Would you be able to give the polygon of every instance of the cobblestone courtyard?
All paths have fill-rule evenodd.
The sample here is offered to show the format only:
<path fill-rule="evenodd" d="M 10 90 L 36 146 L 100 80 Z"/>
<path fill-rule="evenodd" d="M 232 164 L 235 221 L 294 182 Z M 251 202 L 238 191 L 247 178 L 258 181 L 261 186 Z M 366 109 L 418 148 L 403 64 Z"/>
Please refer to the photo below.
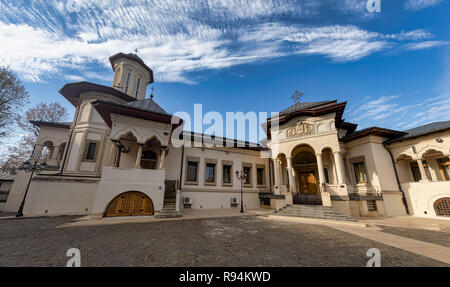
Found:
<path fill-rule="evenodd" d="M 78 248 L 81 252 L 81 266 L 269 266 L 365 266 L 368 259 L 365 254 L 369 248 L 380 248 L 382 266 L 447 266 L 445 263 L 389 246 L 325 226 L 279 221 L 270 221 L 254 216 L 238 217 L 170 221 L 62 228 L 56 227 L 77 217 L 66 217 L 0 220 L 0 266 L 65 266 L 68 259 L 65 254 L 69 248 Z M 391 227 L 384 231 L 448 247 L 448 233 L 425 230 L 403 229 Z"/>

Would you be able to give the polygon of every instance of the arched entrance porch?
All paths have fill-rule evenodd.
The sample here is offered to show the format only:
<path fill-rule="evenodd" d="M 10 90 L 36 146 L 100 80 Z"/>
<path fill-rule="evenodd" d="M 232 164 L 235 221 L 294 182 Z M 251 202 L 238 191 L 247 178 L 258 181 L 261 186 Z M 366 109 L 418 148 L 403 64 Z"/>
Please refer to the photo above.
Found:
<path fill-rule="evenodd" d="M 293 190 L 292 188 L 293 203 L 296 204 L 322 205 L 322 201 L 319 186 L 319 178 L 317 161 L 315 153 L 311 147 L 303 144 L 295 149 L 292 154 L 292 169 L 295 174 L 294 178 L 296 181 Z"/>

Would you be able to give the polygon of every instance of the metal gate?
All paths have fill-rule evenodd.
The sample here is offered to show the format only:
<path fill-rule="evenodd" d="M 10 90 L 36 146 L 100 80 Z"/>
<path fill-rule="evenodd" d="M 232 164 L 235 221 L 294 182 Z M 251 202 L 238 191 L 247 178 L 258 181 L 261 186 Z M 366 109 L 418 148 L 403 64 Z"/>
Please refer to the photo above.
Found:
<path fill-rule="evenodd" d="M 320 194 L 315 194 L 311 195 L 307 194 L 302 194 L 296 193 L 294 194 L 293 195 L 293 203 L 296 204 L 318 205 L 322 205 L 322 201 L 321 196 Z"/>

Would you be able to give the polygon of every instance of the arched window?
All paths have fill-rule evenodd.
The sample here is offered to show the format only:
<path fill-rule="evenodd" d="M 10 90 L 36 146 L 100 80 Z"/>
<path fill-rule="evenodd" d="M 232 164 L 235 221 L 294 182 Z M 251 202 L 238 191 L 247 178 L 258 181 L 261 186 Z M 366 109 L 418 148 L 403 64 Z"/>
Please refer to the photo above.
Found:
<path fill-rule="evenodd" d="M 126 84 L 125 90 L 125 94 L 126 94 L 128 93 L 129 85 L 131 74 L 132 73 L 128 72 Z"/>
<path fill-rule="evenodd" d="M 157 157 L 156 153 L 151 150 L 145 150 L 142 152 L 141 163 L 141 168 L 146 169 L 156 169 L 157 161 Z"/>
<path fill-rule="evenodd" d="M 48 141 L 44 143 L 44 146 L 42 151 L 41 156 L 40 158 L 44 160 L 49 159 L 51 159 L 53 151 L 53 143 L 50 141 Z"/>
<path fill-rule="evenodd" d="M 137 85 L 135 95 L 136 99 L 138 96 L 140 84 L 141 79 L 139 78 L 137 82 Z"/>

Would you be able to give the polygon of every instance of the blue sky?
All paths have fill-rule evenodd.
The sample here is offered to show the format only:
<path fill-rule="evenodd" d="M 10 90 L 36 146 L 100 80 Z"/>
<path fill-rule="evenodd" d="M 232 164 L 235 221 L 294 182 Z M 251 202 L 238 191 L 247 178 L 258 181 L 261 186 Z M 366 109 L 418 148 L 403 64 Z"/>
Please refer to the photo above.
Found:
<path fill-rule="evenodd" d="M 57 92 L 65 83 L 85 80 L 111 86 L 112 71 L 107 58 L 118 52 L 132 52 L 135 48 L 155 73 L 155 100 L 169 112 L 185 111 L 192 114 L 194 103 L 202 103 L 204 112 L 216 111 L 222 114 L 232 111 L 278 112 L 294 103 L 289 97 L 297 89 L 305 93 L 303 101 L 339 100 L 348 102 L 344 119 L 359 124 L 359 128 L 378 126 L 402 130 L 430 122 L 450 119 L 450 38 L 448 19 L 450 12 L 450 0 L 381 0 L 381 13 L 369 13 L 366 8 L 367 0 L 316 0 L 312 1 L 276 0 L 154 0 L 108 0 L 34 1 L 0 0 L 0 65 L 10 66 L 24 82 L 31 95 L 31 105 L 44 101 L 59 101 L 73 113 L 73 107 Z"/>

